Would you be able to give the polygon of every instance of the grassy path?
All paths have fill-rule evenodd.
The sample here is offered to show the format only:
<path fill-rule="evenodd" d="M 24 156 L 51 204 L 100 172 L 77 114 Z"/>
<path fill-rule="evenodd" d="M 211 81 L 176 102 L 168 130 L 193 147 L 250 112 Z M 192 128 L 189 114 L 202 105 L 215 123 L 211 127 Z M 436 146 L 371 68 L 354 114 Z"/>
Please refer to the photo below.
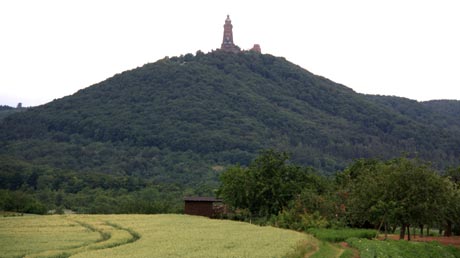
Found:
<path fill-rule="evenodd" d="M 319 247 L 319 241 L 314 241 L 310 243 L 311 248 L 309 250 L 304 256 L 304 258 L 308 258 L 315 254 L 317 251 L 318 253 Z"/>
<path fill-rule="evenodd" d="M 317 251 L 317 252 L 308 257 L 315 258 L 338 258 L 343 254 L 344 250 L 344 249 L 337 246 L 328 242 L 320 241 L 319 247 Z"/>
<path fill-rule="evenodd" d="M 342 248 L 338 248 L 337 246 L 338 252 L 335 257 L 336 258 L 340 258 L 344 252 L 345 250 Z"/>

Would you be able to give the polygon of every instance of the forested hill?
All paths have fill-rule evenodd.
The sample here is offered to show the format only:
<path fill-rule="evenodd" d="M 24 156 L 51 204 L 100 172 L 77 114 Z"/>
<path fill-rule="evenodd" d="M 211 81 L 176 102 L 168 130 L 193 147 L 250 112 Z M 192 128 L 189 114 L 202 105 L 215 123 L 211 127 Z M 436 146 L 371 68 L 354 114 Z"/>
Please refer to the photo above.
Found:
<path fill-rule="evenodd" d="M 441 128 L 453 130 L 451 133 L 456 134 L 459 129 L 460 131 L 460 101 L 456 100 L 434 100 L 422 102 L 418 102 L 414 100 L 391 96 L 382 96 L 368 95 L 368 98 L 380 104 L 382 104 L 403 115 L 407 116 L 416 121 L 427 124 L 433 124 L 433 125 Z"/>
<path fill-rule="evenodd" d="M 193 186 L 204 182 L 215 181 L 221 169 L 229 164 L 247 164 L 261 149 L 272 148 L 288 151 L 296 163 L 312 166 L 327 173 L 335 172 L 357 157 L 391 158 L 406 153 L 431 161 L 439 168 L 460 163 L 460 126 L 458 118 L 460 106 L 458 101 L 419 102 L 395 97 L 369 96 L 356 93 L 351 89 L 309 72 L 279 57 L 248 52 L 233 54 L 216 51 L 208 54 L 200 53 L 163 59 L 120 74 L 64 98 L 11 115 L 0 122 L 0 155 L 34 164 L 80 172 L 140 176 L 162 182 Z"/>
<path fill-rule="evenodd" d="M 22 111 L 25 111 L 25 108 L 12 108 L 14 107 L 0 105 L 0 121 L 2 120 L 6 117 L 14 113 Z"/>

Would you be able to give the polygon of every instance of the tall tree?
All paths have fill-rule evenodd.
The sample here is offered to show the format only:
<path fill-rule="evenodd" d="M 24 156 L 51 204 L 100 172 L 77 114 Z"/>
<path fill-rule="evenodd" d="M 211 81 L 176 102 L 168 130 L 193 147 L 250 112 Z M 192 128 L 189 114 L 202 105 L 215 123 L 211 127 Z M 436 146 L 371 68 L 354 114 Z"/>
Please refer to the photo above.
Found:
<path fill-rule="evenodd" d="M 405 229 L 412 225 L 430 224 L 434 221 L 439 221 L 447 216 L 446 209 L 453 192 L 452 184 L 440 176 L 428 165 L 419 161 L 405 158 L 398 158 L 386 162 L 361 160 L 357 161 L 348 168 L 341 177 L 345 178 L 343 186 L 349 193 L 347 204 L 348 215 L 350 222 L 356 225 L 364 225 L 368 223 L 375 225 L 382 225 L 386 223 L 397 224 L 401 226 L 401 238 L 405 238 Z"/>
<path fill-rule="evenodd" d="M 224 172 L 221 177 L 221 185 L 219 191 L 219 195 L 223 197 L 226 202 L 237 208 L 247 209 L 255 216 L 268 216 L 278 214 L 296 195 L 300 194 L 303 188 L 308 185 L 310 168 L 302 168 L 288 163 L 289 156 L 283 152 L 277 152 L 273 150 L 266 150 L 261 153 L 246 169 L 239 166 L 231 167 Z"/>

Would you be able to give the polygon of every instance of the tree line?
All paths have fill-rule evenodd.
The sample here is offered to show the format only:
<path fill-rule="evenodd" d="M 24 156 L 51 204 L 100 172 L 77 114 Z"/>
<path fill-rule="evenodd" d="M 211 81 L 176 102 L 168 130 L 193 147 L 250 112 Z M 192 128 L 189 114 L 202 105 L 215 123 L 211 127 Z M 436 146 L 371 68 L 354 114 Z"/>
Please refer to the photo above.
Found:
<path fill-rule="evenodd" d="M 237 165 L 229 168 L 222 174 L 219 194 L 234 210 L 234 216 L 240 219 L 257 220 L 279 226 L 299 230 L 304 230 L 314 227 L 327 227 L 346 226 L 378 229 L 385 232 L 393 232 L 399 227 L 401 240 L 407 235 L 410 240 L 410 227 L 418 227 L 423 235 L 424 229 L 438 228 L 447 236 L 460 233 L 460 168 L 449 168 L 442 174 L 432 168 L 430 164 L 419 160 L 402 157 L 390 160 L 364 159 L 356 160 L 344 170 L 333 176 L 327 177 L 320 175 L 311 168 L 298 166 L 291 163 L 286 153 L 269 150 L 263 152 L 246 167 Z"/>
<path fill-rule="evenodd" d="M 210 195 L 213 189 L 204 183 L 193 188 L 173 183 L 158 182 L 152 178 L 148 179 L 134 176 L 115 175 L 89 172 L 85 173 L 53 168 L 47 166 L 31 164 L 27 162 L 6 157 L 0 155 L 0 210 L 24 213 L 45 214 L 51 211 L 59 213 L 65 210 L 82 213 L 180 213 L 183 209 L 182 196 L 187 195 Z"/>

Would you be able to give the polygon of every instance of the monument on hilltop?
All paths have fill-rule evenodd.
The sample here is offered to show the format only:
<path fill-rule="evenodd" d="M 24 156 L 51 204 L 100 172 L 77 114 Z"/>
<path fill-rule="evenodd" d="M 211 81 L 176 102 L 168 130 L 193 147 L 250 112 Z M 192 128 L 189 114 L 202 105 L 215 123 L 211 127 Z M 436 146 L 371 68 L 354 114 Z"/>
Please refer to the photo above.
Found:
<path fill-rule="evenodd" d="M 233 39 L 233 34 L 232 30 L 233 26 L 231 23 L 231 21 L 229 15 L 227 15 L 227 17 L 225 21 L 224 28 L 223 41 L 221 46 L 221 50 L 225 51 L 230 52 L 236 53 L 241 51 L 239 47 L 234 44 Z"/>
<path fill-rule="evenodd" d="M 225 21 L 224 28 L 223 39 L 220 50 L 228 52 L 237 53 L 241 51 L 240 47 L 234 44 L 233 39 L 233 30 L 232 32 L 233 26 L 229 15 L 227 15 L 227 17 Z M 259 44 L 254 44 L 253 48 L 252 48 L 248 51 L 253 51 L 259 53 L 261 53 L 261 49 Z"/>
<path fill-rule="evenodd" d="M 259 44 L 254 44 L 253 48 L 250 49 L 250 51 L 255 51 L 253 52 L 261 53 L 261 48 Z"/>

